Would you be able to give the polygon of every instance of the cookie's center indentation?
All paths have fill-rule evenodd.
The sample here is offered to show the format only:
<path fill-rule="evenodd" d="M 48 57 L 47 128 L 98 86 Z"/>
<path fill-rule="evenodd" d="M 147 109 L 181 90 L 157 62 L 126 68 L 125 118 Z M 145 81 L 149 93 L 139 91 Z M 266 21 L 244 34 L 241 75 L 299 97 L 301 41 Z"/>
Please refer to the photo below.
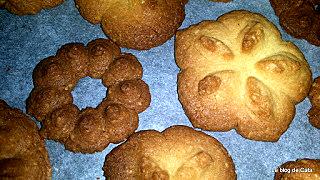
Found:
<path fill-rule="evenodd" d="M 107 92 L 107 88 L 102 84 L 102 80 L 100 79 L 95 79 L 88 77 L 86 77 L 79 80 L 76 86 L 73 90 L 72 93 L 73 98 L 73 102 L 79 109 L 83 109 L 87 107 L 92 107 L 94 108 L 98 106 L 102 101 L 104 97 L 106 97 Z"/>

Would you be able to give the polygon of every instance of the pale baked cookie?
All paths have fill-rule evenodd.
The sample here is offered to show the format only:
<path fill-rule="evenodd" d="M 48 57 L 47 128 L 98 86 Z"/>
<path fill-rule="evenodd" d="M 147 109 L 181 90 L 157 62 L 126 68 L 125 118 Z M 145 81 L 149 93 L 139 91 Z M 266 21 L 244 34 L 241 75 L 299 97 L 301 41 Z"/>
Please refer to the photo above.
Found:
<path fill-rule="evenodd" d="M 114 149 L 106 156 L 105 163 L 103 168 L 105 177 L 113 180 L 132 179 L 146 179 L 177 180 L 232 180 L 236 179 L 235 167 L 230 156 L 222 144 L 212 137 L 186 126 L 173 126 L 162 132 L 153 130 L 141 131 L 134 134 L 124 143 Z"/>
<path fill-rule="evenodd" d="M 10 12 L 14 14 L 21 15 L 35 14 L 40 12 L 42 9 L 46 9 L 54 7 L 62 3 L 63 3 L 64 0 L 0 0 L 0 8 L 4 8 L 8 10 Z"/>
<path fill-rule="evenodd" d="M 320 180 L 320 159 L 299 159 L 295 161 L 290 161 L 283 164 L 281 166 L 276 169 L 274 180 Z"/>
<path fill-rule="evenodd" d="M 44 139 L 39 136 L 38 132 L 38 128 L 34 122 L 27 116 L 19 110 L 14 108 L 10 108 L 4 100 L 0 100 L 0 179 L 21 179 L 36 180 L 40 179 L 43 180 L 47 180 L 51 179 L 51 167 L 47 150 L 46 151 Z"/>
<path fill-rule="evenodd" d="M 78 9 L 83 17 L 91 23 L 96 24 L 101 23 L 104 32 L 114 41 L 120 46 L 134 49 L 143 50 L 158 46 L 162 44 L 172 37 L 180 26 L 185 16 L 184 7 L 188 0 L 98 0 L 94 1 L 86 0 L 75 0 Z"/>
<path fill-rule="evenodd" d="M 295 115 L 295 105 L 301 101 L 307 96 L 312 81 L 310 68 L 302 53 L 293 43 L 282 40 L 279 32 L 273 24 L 261 15 L 242 10 L 243 11 L 233 11 L 221 16 L 215 21 L 205 21 L 178 32 L 176 37 L 175 50 L 176 62 L 181 69 L 178 78 L 178 89 L 179 99 L 187 115 L 194 126 L 205 130 L 220 131 L 226 131 L 234 129 L 245 138 L 262 141 L 277 141 L 287 129 Z"/>

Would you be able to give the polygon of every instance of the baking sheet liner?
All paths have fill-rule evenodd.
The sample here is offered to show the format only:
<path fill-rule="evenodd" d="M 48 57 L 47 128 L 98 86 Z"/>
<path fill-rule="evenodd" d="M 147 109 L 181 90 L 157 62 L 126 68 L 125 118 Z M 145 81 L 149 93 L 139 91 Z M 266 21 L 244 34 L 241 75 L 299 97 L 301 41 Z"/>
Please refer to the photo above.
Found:
<path fill-rule="evenodd" d="M 99 25 L 93 25 L 89 23 L 80 16 L 72 0 L 66 0 L 63 4 L 52 9 L 41 11 L 38 15 L 24 16 L 17 16 L 9 13 L 5 10 L 0 10 L 0 98 L 5 100 L 10 106 L 18 108 L 25 112 L 25 101 L 33 88 L 32 79 L 32 72 L 37 63 L 44 58 L 55 54 L 58 49 L 64 44 L 72 42 L 81 42 L 85 44 L 94 39 L 106 37 L 103 33 Z M 320 158 L 320 131 L 310 125 L 306 115 L 310 107 L 310 100 L 306 99 L 296 106 L 296 115 L 290 127 L 276 143 L 254 141 L 245 139 L 232 130 L 228 132 L 204 132 L 219 140 L 226 148 L 231 155 L 235 164 L 238 179 L 273 179 L 275 168 L 284 162 L 301 158 Z M 179 71 L 174 59 L 174 37 L 162 45 L 147 51 L 136 51 L 123 48 L 123 52 L 129 52 L 135 55 L 140 61 L 144 70 L 143 78 L 150 88 L 152 99 L 150 107 L 144 112 L 139 114 L 140 121 L 138 130 L 153 129 L 161 131 L 172 125 L 181 124 L 191 126 L 178 100 L 177 89 L 177 75 Z M 243 9 L 260 13 L 265 16 L 279 28 L 285 40 L 289 40 L 296 44 L 304 54 L 310 65 L 314 78 L 320 75 L 320 48 L 312 45 L 306 41 L 293 38 L 284 32 L 278 22 L 278 18 L 267 0 L 236 0 L 230 3 L 216 3 L 205 0 L 190 0 L 186 7 L 186 16 L 185 20 L 180 28 L 185 28 L 200 21 L 214 19 L 223 14 L 232 10 Z M 104 179 L 102 168 L 105 156 L 117 145 L 112 144 L 102 152 L 91 154 L 73 153 L 64 149 L 62 144 L 48 140 L 46 143 L 53 169 L 53 179 Z M 80 108 L 97 106 L 102 99 L 106 95 L 107 89 L 101 84 L 101 80 L 82 78 L 73 92 L 74 102 Z"/>

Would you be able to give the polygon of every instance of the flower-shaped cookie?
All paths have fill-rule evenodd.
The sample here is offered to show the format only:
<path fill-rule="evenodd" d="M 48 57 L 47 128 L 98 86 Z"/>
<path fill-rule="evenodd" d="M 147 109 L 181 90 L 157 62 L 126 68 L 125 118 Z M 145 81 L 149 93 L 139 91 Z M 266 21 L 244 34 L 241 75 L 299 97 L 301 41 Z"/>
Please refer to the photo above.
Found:
<path fill-rule="evenodd" d="M 187 115 L 194 126 L 207 130 L 218 131 L 227 131 L 234 128 L 245 138 L 264 141 L 277 141 L 286 130 L 291 122 L 295 114 L 295 105 L 306 97 L 311 84 L 311 74 L 309 66 L 300 50 L 294 44 L 282 40 L 279 32 L 274 25 L 261 15 L 242 10 L 231 12 L 220 17 L 215 21 L 205 21 L 178 32 L 176 39 L 176 61 L 181 70 L 178 76 L 178 88 L 179 98 Z"/>
<path fill-rule="evenodd" d="M 98 0 L 94 1 L 84 0 L 75 0 L 78 9 L 82 16 L 91 23 L 96 24 L 101 23 L 104 32 L 114 41 L 120 46 L 134 49 L 143 50 L 158 46 L 164 43 L 174 35 L 184 19 L 185 14 L 184 11 L 184 6 L 188 0 L 112 0 Z"/>

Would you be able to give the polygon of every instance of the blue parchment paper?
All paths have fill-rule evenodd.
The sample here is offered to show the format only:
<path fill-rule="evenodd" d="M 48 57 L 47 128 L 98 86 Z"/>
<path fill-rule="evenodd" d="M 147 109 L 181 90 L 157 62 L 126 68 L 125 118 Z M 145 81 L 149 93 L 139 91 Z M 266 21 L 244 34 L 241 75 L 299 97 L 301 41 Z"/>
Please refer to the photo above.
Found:
<path fill-rule="evenodd" d="M 37 63 L 44 58 L 55 54 L 62 45 L 71 42 L 81 42 L 85 44 L 94 39 L 106 37 L 99 26 L 90 24 L 80 16 L 72 0 L 66 0 L 63 4 L 52 9 L 41 11 L 38 15 L 24 16 L 17 16 L 9 13 L 5 10 L 0 10 L 0 98 L 5 100 L 11 106 L 25 111 L 25 101 L 33 88 L 32 77 L 32 72 Z M 235 164 L 238 179 L 248 180 L 252 179 L 257 180 L 273 179 L 275 169 L 282 163 L 299 158 L 320 158 L 320 131 L 310 125 L 306 115 L 310 107 L 309 99 L 305 99 L 302 103 L 298 104 L 295 118 L 289 128 L 276 143 L 251 141 L 243 138 L 233 130 L 228 132 L 204 132 L 219 140 L 226 148 L 231 155 Z M 139 115 L 140 121 L 138 130 L 150 129 L 163 130 L 172 125 L 180 124 L 191 126 L 178 100 L 176 80 L 179 69 L 175 63 L 174 56 L 174 37 L 162 45 L 147 51 L 138 51 L 126 49 L 121 50 L 134 54 L 140 61 L 144 70 L 143 78 L 150 88 L 152 99 L 150 107 L 144 112 Z M 205 0 L 190 0 L 186 7 L 186 17 L 181 29 L 203 20 L 214 19 L 227 12 L 238 9 L 244 9 L 260 13 L 273 22 L 280 30 L 284 39 L 289 40 L 296 44 L 304 54 L 310 65 L 314 78 L 320 75 L 320 48 L 312 45 L 306 41 L 293 38 L 283 31 L 278 22 L 278 18 L 267 0 L 235 0 L 230 3 L 216 3 Z M 49 152 L 53 173 L 53 179 L 104 179 L 102 168 L 105 156 L 117 145 L 112 144 L 102 152 L 91 154 L 73 153 L 64 149 L 63 145 L 50 140 L 45 142 Z M 102 85 L 100 80 L 88 78 L 83 78 L 78 83 L 72 94 L 76 105 L 81 108 L 97 106 L 106 95 L 107 89 Z"/>

